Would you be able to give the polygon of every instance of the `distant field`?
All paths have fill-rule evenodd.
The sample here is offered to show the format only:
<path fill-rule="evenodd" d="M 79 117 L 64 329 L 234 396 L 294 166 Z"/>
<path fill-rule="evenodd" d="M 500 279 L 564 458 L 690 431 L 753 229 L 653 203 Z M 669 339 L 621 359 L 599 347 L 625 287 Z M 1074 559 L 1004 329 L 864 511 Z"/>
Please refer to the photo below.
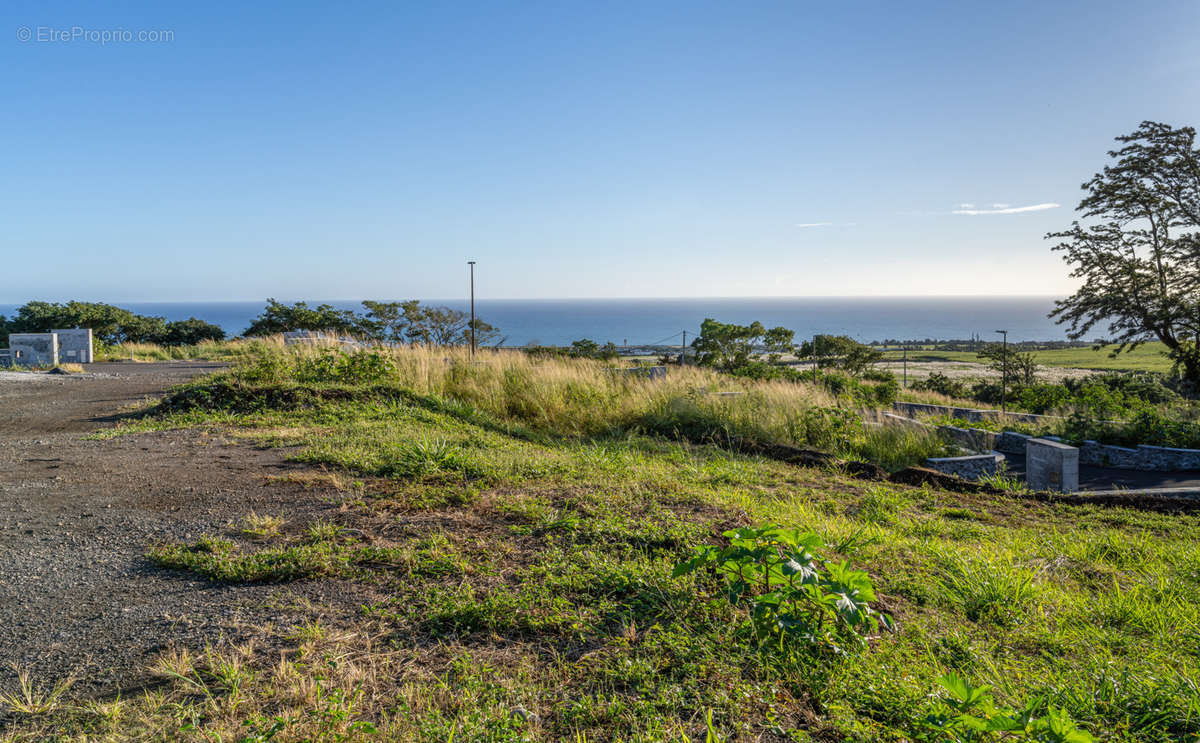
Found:
<path fill-rule="evenodd" d="M 1149 343 L 1141 346 L 1130 352 L 1124 352 L 1114 359 L 1108 355 L 1112 346 L 1099 350 L 1094 350 L 1090 347 L 1072 348 L 1036 352 L 1038 364 L 1054 367 L 1112 370 L 1165 372 L 1170 370 L 1171 364 L 1165 354 L 1165 346 L 1160 343 Z M 941 351 L 924 350 L 908 352 L 908 361 L 927 362 L 979 362 L 976 353 L 961 351 Z M 900 360 L 901 351 L 887 351 L 884 357 L 889 360 Z"/>

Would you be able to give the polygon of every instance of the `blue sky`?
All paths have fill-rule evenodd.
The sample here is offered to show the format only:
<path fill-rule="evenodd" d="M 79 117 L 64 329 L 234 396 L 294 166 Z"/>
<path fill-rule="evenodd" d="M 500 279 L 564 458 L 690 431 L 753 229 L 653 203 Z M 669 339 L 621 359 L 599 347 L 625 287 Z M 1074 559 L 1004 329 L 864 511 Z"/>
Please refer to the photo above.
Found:
<path fill-rule="evenodd" d="M 849 3 L 767 2 L 281 3 L 42 2 L 4 4 L 0 120 L 5 176 L 0 182 L 4 277 L 0 302 L 81 298 L 110 301 L 463 296 L 468 257 L 479 261 L 479 291 L 489 297 L 752 296 L 914 294 L 1063 294 L 1074 286 L 1042 235 L 1069 224 L 1082 182 L 1103 165 L 1112 138 L 1148 119 L 1200 126 L 1200 2 Z M 96 35 L 112 30 L 170 32 L 169 41 L 99 41 Z"/>

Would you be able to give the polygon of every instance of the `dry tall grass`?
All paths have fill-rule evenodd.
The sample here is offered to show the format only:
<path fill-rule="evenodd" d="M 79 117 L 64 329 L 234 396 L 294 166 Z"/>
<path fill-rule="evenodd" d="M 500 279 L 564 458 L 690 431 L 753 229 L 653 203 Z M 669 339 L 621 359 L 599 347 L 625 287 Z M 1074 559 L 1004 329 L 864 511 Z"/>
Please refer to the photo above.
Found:
<path fill-rule="evenodd" d="M 603 362 L 583 359 L 533 357 L 521 351 L 485 351 L 472 358 L 469 349 L 415 346 L 387 347 L 345 354 L 318 344 L 283 346 L 273 341 L 259 345 L 254 357 L 233 374 L 261 375 L 271 382 L 336 383 L 350 381 L 361 383 L 395 382 L 420 395 L 430 395 L 467 405 L 503 420 L 519 421 L 535 429 L 570 435 L 595 435 L 625 430 L 640 425 L 655 428 L 674 426 L 684 432 L 693 423 L 711 431 L 714 423 L 729 434 L 770 431 L 774 439 L 795 440 L 796 421 L 807 409 L 834 405 L 834 399 L 820 387 L 786 382 L 748 382 L 694 367 L 671 367 L 664 378 L 647 379 L 644 370 L 619 368 Z"/>
<path fill-rule="evenodd" d="M 231 382 L 248 388 L 235 394 L 260 394 L 251 389 L 266 386 L 352 387 L 365 390 L 377 386 L 397 387 L 459 407 L 464 416 L 480 415 L 550 436 L 588 437 L 648 433 L 695 441 L 725 441 L 735 438 L 810 446 L 854 458 L 864 458 L 895 469 L 943 452 L 944 447 L 934 436 L 862 424 L 856 411 L 840 408 L 836 399 L 820 385 L 787 381 L 758 381 L 728 376 L 697 367 L 669 367 L 664 377 L 649 379 L 644 368 L 623 368 L 595 360 L 533 356 L 517 350 L 483 351 L 472 357 L 468 349 L 418 346 L 341 349 L 337 343 L 284 344 L 275 338 L 251 346 L 220 384 Z M 224 393 L 211 399 L 228 399 Z"/>

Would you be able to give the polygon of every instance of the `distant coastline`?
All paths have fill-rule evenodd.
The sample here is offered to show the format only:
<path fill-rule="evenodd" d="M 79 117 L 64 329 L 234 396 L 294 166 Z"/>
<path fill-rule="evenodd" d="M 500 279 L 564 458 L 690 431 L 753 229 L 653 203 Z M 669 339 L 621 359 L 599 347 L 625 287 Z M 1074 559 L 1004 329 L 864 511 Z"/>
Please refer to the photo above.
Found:
<path fill-rule="evenodd" d="M 797 339 L 820 333 L 845 334 L 863 342 L 899 340 L 994 338 L 996 329 L 1007 329 L 1011 341 L 1065 341 L 1065 329 L 1046 317 L 1057 296 L 997 296 L 993 297 L 822 297 L 607 299 L 477 299 L 478 315 L 500 328 L 509 347 L 535 343 L 561 346 L 580 338 L 631 345 L 665 345 L 679 343 L 685 330 L 692 338 L 706 316 L 737 323 L 760 321 L 769 326 L 781 325 L 795 330 Z M 175 321 L 194 317 L 219 325 L 231 335 L 240 334 L 262 310 L 266 301 L 192 302 L 113 302 L 117 306 Z M 327 303 L 339 308 L 360 309 L 358 300 L 307 300 L 310 305 Z M 469 305 L 465 299 L 421 301 L 464 309 Z M 11 316 L 21 304 L 0 304 L 0 314 Z"/>

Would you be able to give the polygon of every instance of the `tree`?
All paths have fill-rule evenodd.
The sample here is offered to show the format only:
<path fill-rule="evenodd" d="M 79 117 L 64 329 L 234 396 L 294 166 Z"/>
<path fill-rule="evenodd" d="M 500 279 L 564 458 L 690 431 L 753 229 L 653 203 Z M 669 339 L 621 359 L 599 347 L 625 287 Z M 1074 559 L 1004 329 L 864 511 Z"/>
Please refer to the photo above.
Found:
<path fill-rule="evenodd" d="M 361 302 L 366 312 L 358 322 L 361 333 L 372 340 L 385 343 L 403 342 L 407 337 L 407 331 L 420 315 L 418 300 L 409 300 L 402 302 L 390 302 L 368 301 Z"/>
<path fill-rule="evenodd" d="M 219 341 L 225 339 L 225 332 L 221 327 L 198 319 L 193 317 L 182 321 L 174 321 L 166 323 L 164 332 L 157 342 L 170 346 L 194 345 L 204 341 Z"/>
<path fill-rule="evenodd" d="M 691 345 L 697 351 L 698 363 L 703 366 L 712 366 L 728 372 L 748 364 L 756 342 L 766 332 L 762 324 L 756 321 L 747 326 L 722 323 L 714 319 L 708 318 L 702 323 L 700 335 L 694 339 Z"/>
<path fill-rule="evenodd" d="M 1059 301 L 1050 316 L 1069 327 L 1068 336 L 1075 340 L 1083 338 L 1094 326 L 1106 323 L 1111 338 L 1098 341 L 1098 345 L 1117 344 L 1113 356 L 1155 339 L 1165 344 L 1178 372 L 1193 389 L 1200 387 L 1200 151 L 1195 148 L 1195 129 L 1145 121 L 1134 133 L 1116 138 L 1124 146 L 1107 154 L 1116 161 L 1081 187 L 1088 193 L 1076 209 L 1083 217 L 1099 220 L 1086 226 L 1075 220 L 1067 231 L 1049 233 L 1046 238 L 1059 241 L 1052 249 L 1063 252 L 1064 261 L 1072 267 L 1071 276 L 1082 280 L 1082 286 L 1069 298 Z"/>
<path fill-rule="evenodd" d="M 799 347 L 797 354 L 800 358 L 813 359 L 819 368 L 833 367 L 842 369 L 857 377 L 883 358 L 883 353 L 879 350 L 860 343 L 845 335 L 836 336 L 818 333 L 811 341 L 806 341 Z"/>
<path fill-rule="evenodd" d="M 337 309 L 325 303 L 311 309 L 303 300 L 289 306 L 269 297 L 264 312 L 256 318 L 243 334 L 248 337 L 269 335 L 300 330 L 327 331 L 343 333 L 356 333 L 362 330 L 360 320 L 353 311 Z"/>
<path fill-rule="evenodd" d="M 987 343 L 977 354 L 980 359 L 988 362 L 989 366 L 1000 374 L 1016 384 L 1031 385 L 1036 383 L 1036 374 L 1040 367 L 1036 362 L 1036 354 L 1032 352 L 1022 352 L 1010 346 L 1006 350 L 1003 343 Z"/>
<path fill-rule="evenodd" d="M 409 323 L 406 334 L 412 342 L 438 346 L 468 345 L 472 336 L 470 315 L 466 312 L 443 306 L 423 307 L 414 302 L 406 313 Z M 476 316 L 474 329 L 476 344 L 480 346 L 497 341 L 500 336 L 498 329 Z"/>
<path fill-rule="evenodd" d="M 607 342 L 602 346 L 593 340 L 585 338 L 573 341 L 568 355 L 578 358 L 587 358 L 603 360 L 613 360 L 619 357 L 618 348 L 611 342 Z"/>
<path fill-rule="evenodd" d="M 776 364 L 783 355 L 794 352 L 794 331 L 780 326 L 767 330 L 763 336 L 763 343 L 767 351 L 769 363 Z"/>

